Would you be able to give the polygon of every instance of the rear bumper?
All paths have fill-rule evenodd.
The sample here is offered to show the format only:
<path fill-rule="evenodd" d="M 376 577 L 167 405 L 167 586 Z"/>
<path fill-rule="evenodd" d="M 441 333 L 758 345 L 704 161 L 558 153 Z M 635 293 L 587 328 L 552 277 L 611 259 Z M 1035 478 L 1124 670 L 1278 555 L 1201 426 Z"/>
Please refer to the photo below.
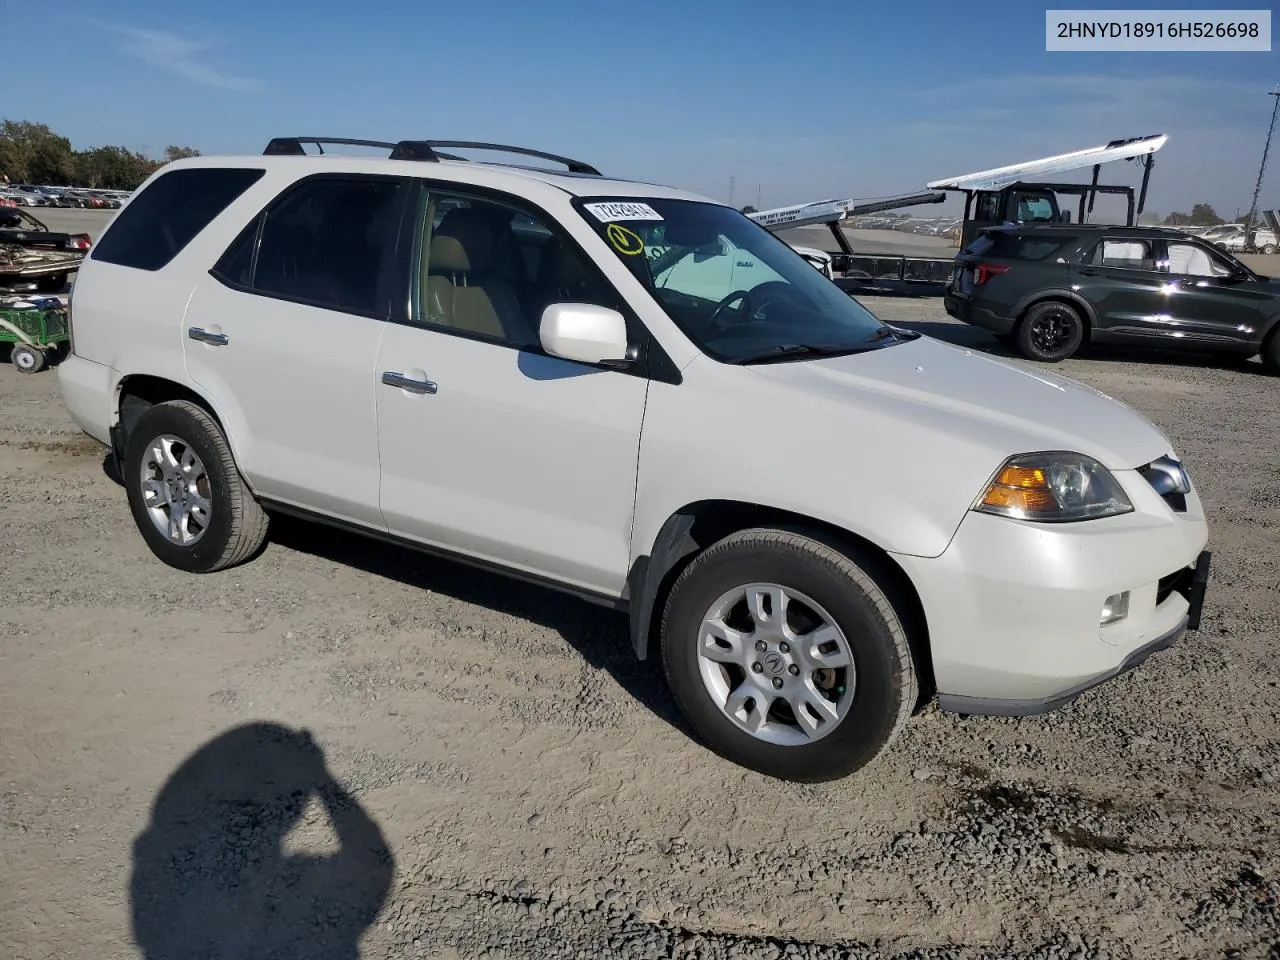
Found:
<path fill-rule="evenodd" d="M 113 416 L 113 372 L 109 366 L 71 354 L 56 366 L 60 390 L 65 405 L 73 421 L 86 433 L 103 444 L 110 445 Z"/>
<path fill-rule="evenodd" d="M 995 333 L 1004 334 L 1011 333 L 1015 322 L 1014 318 L 1002 316 L 984 307 L 975 304 L 967 298 L 953 293 L 949 293 L 944 296 L 944 308 L 949 315 L 962 322 L 989 330 Z"/>

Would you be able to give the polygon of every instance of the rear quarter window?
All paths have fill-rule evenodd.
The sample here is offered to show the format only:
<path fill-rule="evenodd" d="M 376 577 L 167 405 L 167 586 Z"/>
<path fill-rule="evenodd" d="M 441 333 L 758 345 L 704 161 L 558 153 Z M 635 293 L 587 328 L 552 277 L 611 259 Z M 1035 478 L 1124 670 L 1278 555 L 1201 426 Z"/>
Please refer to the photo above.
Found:
<path fill-rule="evenodd" d="M 202 167 L 171 171 L 160 176 L 121 210 L 94 248 L 90 259 L 150 271 L 162 269 L 204 228 L 265 173 L 263 169 Z"/>

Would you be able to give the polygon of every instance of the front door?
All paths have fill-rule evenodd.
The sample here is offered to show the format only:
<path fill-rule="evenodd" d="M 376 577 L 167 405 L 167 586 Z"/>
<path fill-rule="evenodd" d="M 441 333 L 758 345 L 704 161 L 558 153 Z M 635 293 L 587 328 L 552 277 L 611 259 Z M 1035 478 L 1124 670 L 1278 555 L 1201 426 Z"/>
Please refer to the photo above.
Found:
<path fill-rule="evenodd" d="M 383 527 L 378 506 L 378 459 L 374 374 L 387 314 L 386 276 L 395 246 L 397 207 L 406 185 L 395 178 L 321 176 L 296 183 L 251 223 L 194 291 L 184 323 L 187 371 L 223 418 L 235 444 L 238 463 L 259 495 L 379 529 Z"/>
<path fill-rule="evenodd" d="M 551 302 L 588 302 L 617 309 L 617 295 L 564 234 L 542 214 L 508 202 L 425 186 L 418 201 L 414 278 L 408 322 L 389 324 L 378 356 L 377 408 L 383 517 L 391 533 L 614 597 L 623 591 L 629 560 L 639 442 L 648 380 L 629 373 L 566 361 L 544 354 L 536 336 L 542 310 Z"/>
<path fill-rule="evenodd" d="M 1173 288 L 1168 297 L 1168 321 L 1179 338 L 1209 347 L 1216 346 L 1250 348 L 1256 343 L 1274 297 L 1258 283 L 1237 273 L 1234 265 L 1207 243 L 1189 240 L 1168 240 L 1163 263 Z"/>

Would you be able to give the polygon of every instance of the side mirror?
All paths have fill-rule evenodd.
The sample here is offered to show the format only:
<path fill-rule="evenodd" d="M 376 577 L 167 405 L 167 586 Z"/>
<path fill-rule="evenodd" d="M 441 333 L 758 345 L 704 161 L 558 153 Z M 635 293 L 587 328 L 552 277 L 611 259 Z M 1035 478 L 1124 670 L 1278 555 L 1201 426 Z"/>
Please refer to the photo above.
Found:
<path fill-rule="evenodd" d="M 542 347 L 550 355 L 587 364 L 610 364 L 625 363 L 628 359 L 628 341 L 625 318 L 616 311 L 590 304 L 576 303 L 553 303 L 546 307 L 541 317 L 539 334 Z"/>

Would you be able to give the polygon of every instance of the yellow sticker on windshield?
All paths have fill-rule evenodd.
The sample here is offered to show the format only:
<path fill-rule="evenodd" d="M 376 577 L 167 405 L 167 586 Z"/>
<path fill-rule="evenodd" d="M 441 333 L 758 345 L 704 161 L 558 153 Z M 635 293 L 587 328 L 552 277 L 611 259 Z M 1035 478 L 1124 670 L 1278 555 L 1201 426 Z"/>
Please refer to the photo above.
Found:
<path fill-rule="evenodd" d="M 609 223 L 606 228 L 606 235 L 613 247 L 621 254 L 629 256 L 644 253 L 644 242 L 641 237 L 632 231 L 616 223 Z"/>

